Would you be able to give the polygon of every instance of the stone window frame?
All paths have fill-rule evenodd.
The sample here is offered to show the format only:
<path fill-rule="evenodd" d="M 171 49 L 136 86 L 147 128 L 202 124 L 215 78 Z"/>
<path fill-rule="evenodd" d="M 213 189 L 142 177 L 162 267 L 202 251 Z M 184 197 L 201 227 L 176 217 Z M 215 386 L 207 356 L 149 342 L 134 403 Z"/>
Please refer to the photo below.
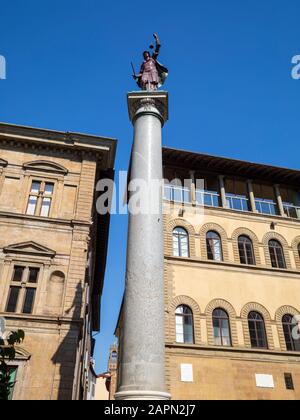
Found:
<path fill-rule="evenodd" d="M 225 310 L 227 313 L 229 318 L 231 338 L 231 347 L 239 347 L 237 324 L 237 315 L 235 310 L 233 306 L 227 301 L 220 298 L 218 298 L 211 301 L 207 306 L 205 310 L 207 328 L 208 342 L 209 345 L 217 347 L 223 347 L 215 345 L 213 330 L 213 313 L 215 309 L 219 308 Z M 223 348 L 231 348 L 227 346 Z"/>
<path fill-rule="evenodd" d="M 68 170 L 61 165 L 51 161 L 43 160 L 38 160 L 34 161 L 23 163 L 24 176 L 22 190 L 24 193 L 22 203 L 22 213 L 26 215 L 27 213 L 28 202 L 32 186 L 32 182 L 50 183 L 54 184 L 54 187 L 52 197 L 52 201 L 49 214 L 46 218 L 56 218 L 58 215 L 58 208 L 62 200 L 63 188 L 65 179 L 68 174 Z M 32 216 L 35 217 L 43 217 L 41 216 Z"/>
<path fill-rule="evenodd" d="M 297 270 L 300 270 L 300 258 L 298 248 L 300 245 L 300 236 L 297 236 L 292 242 L 292 247 L 294 255 L 295 261 L 295 263 Z"/>
<path fill-rule="evenodd" d="M 165 253 L 169 256 L 173 256 L 173 231 L 177 226 L 186 230 L 188 234 L 189 244 L 189 249 L 190 253 L 189 258 L 196 258 L 196 250 L 195 239 L 196 233 L 194 227 L 189 222 L 184 219 L 177 218 L 168 222 L 165 229 Z"/>
<path fill-rule="evenodd" d="M 30 316 L 40 314 L 41 306 L 41 300 L 44 288 L 47 281 L 48 272 L 49 268 L 53 265 L 56 252 L 37 243 L 30 241 L 25 243 L 13 244 L 3 248 L 4 257 L 2 261 L 2 270 L 1 274 L 3 283 L 3 295 L 0 299 L 0 309 L 3 313 L 10 314 L 5 311 L 8 300 L 14 266 L 36 267 L 40 269 L 38 280 L 36 287 L 36 292 L 35 301 L 33 306 L 33 310 L 31 314 L 25 314 Z M 17 315 L 23 315 L 22 313 L 16 312 Z"/>
<path fill-rule="evenodd" d="M 29 368 L 28 363 L 32 356 L 32 355 L 23 348 L 19 346 L 16 346 L 16 356 L 14 360 L 7 362 L 8 366 L 15 367 L 17 368 L 17 372 L 16 381 L 13 392 L 13 396 L 12 400 L 21 400 L 25 397 L 23 395 L 27 374 L 28 374 L 27 369 Z M 9 331 L 10 330 L 14 329 L 9 327 Z"/>
<path fill-rule="evenodd" d="M 25 261 L 24 259 L 16 260 L 14 258 L 11 262 L 8 272 L 8 292 L 6 295 L 6 300 L 3 300 L 4 304 L 3 308 L 5 313 L 8 314 L 29 315 L 33 315 L 36 313 L 37 301 L 38 293 L 40 289 L 40 284 L 42 279 L 43 273 L 43 266 L 41 263 L 31 262 Z M 6 311 L 8 303 L 10 296 L 10 292 L 12 287 L 17 287 L 21 289 L 19 293 L 16 306 L 16 310 L 13 312 L 8 312 Z M 34 299 L 31 312 L 26 314 L 21 310 L 24 304 L 26 296 L 27 289 L 35 289 Z M 23 269 L 22 280 L 19 282 L 14 282 L 13 278 L 15 267 L 22 267 Z M 29 283 L 29 268 L 39 269 L 36 283 Z M 26 279 L 26 281 L 23 280 Z"/>
<path fill-rule="evenodd" d="M 167 318 L 167 327 L 166 336 L 167 340 L 173 343 L 176 343 L 176 317 L 175 312 L 178 307 L 182 305 L 188 306 L 191 310 L 193 314 L 194 343 L 194 345 L 201 345 L 201 311 L 199 306 L 195 300 L 187 296 L 182 295 L 174 298 L 169 305 L 167 312 L 168 317 Z M 191 344 L 185 344 L 188 345 L 193 345 Z"/>
<path fill-rule="evenodd" d="M 280 345 L 281 350 L 284 351 L 288 351 L 287 349 L 284 332 L 283 329 L 282 319 L 284 315 L 291 315 L 293 316 L 300 315 L 300 311 L 293 307 L 288 305 L 285 305 L 276 310 L 275 319 L 277 327 Z"/>
<path fill-rule="evenodd" d="M 214 231 L 220 235 L 222 245 L 223 261 L 221 262 L 229 262 L 228 237 L 226 232 L 224 228 L 221 226 L 215 223 L 208 223 L 204 225 L 200 229 L 199 233 L 200 239 L 200 246 L 201 258 L 208 260 L 207 251 L 206 236 L 209 231 Z"/>
<path fill-rule="evenodd" d="M 274 339 L 272 329 L 272 320 L 270 314 L 266 308 L 262 305 L 258 303 L 254 302 L 250 302 L 245 305 L 244 306 L 241 311 L 241 317 L 243 326 L 244 338 L 245 347 L 251 349 L 252 349 L 248 321 L 248 316 L 250 312 L 257 312 L 263 317 L 264 321 L 267 339 L 268 345 L 268 349 L 261 349 L 264 350 L 274 350 L 275 346 L 274 345 Z M 260 350 L 259 348 L 255 350 Z"/>
<path fill-rule="evenodd" d="M 252 267 L 251 265 L 247 265 L 241 264 L 240 259 L 239 249 L 238 242 L 238 238 L 241 236 L 248 236 L 252 242 L 253 249 L 255 260 L 255 266 L 261 266 L 260 247 L 259 239 L 258 238 L 254 232 L 247 228 L 238 228 L 233 232 L 232 236 L 232 240 L 234 257 L 234 261 L 239 264 L 244 266 L 245 267 Z"/>
<path fill-rule="evenodd" d="M 291 261 L 289 251 L 289 245 L 286 239 L 280 234 L 276 232 L 269 232 L 264 235 L 263 240 L 264 241 L 262 241 L 264 249 L 266 264 L 268 267 L 277 270 L 292 270 Z M 278 268 L 272 267 L 271 259 L 270 255 L 269 246 L 269 242 L 272 240 L 277 240 L 281 245 L 283 250 L 286 266 L 286 268 Z"/>

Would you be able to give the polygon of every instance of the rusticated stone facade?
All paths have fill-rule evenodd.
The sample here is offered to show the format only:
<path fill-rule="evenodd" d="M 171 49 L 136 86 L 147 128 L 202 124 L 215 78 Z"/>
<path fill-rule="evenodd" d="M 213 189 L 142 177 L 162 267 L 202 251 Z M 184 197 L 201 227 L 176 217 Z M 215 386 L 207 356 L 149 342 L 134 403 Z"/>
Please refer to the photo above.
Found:
<path fill-rule="evenodd" d="M 100 137 L 71 133 L 66 133 L 0 124 L 0 316 L 5 316 L 8 331 L 21 327 L 27 336 L 18 353 L 18 359 L 12 365 L 18 368 L 13 398 L 33 400 L 83 399 L 86 393 L 86 381 L 92 345 L 91 332 L 99 329 L 99 308 L 104 276 L 109 223 L 109 216 L 98 216 L 95 207 L 96 194 L 95 184 L 102 177 L 112 177 L 116 144 L 115 140 Z"/>
<path fill-rule="evenodd" d="M 283 322 L 286 315 L 293 317 L 300 315 L 300 171 L 291 170 L 178 150 L 164 148 L 163 153 L 165 177 L 169 182 L 165 188 L 164 245 L 166 375 L 167 388 L 173 399 L 184 400 L 222 399 L 243 400 L 277 399 L 296 400 L 300 398 L 300 344 L 297 333 L 292 341 L 289 327 Z M 122 309 L 116 331 L 118 337 L 124 335 Z M 250 318 L 252 312 L 261 320 L 253 327 Z M 178 181 L 189 180 L 190 189 L 180 187 Z M 222 310 L 222 328 L 215 314 Z M 202 189 L 197 189 L 196 179 L 204 180 Z M 186 312 L 186 325 L 182 320 L 182 307 Z M 246 250 L 241 240 L 246 238 L 249 246 Z M 265 337 L 259 341 L 260 334 Z"/>

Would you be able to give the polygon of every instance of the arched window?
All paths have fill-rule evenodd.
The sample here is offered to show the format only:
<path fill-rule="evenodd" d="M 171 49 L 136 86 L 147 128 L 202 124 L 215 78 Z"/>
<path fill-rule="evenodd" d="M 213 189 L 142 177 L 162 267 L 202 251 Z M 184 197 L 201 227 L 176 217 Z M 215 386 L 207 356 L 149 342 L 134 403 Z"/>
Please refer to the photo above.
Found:
<path fill-rule="evenodd" d="M 268 348 L 267 338 L 266 334 L 265 323 L 263 317 L 257 312 L 253 312 L 255 311 L 249 313 L 248 317 L 248 321 L 249 331 L 251 343 L 252 348 Z"/>
<path fill-rule="evenodd" d="M 213 310 L 213 321 L 214 339 L 215 345 L 222 346 L 230 346 L 232 345 L 231 341 L 231 337 L 229 317 L 226 311 L 220 308 Z"/>
<path fill-rule="evenodd" d="M 181 343 L 185 343 L 194 344 L 194 335 L 193 318 L 193 314 L 191 309 L 188 306 L 182 305 L 177 308 L 175 313 L 176 321 L 176 342 Z"/>
<path fill-rule="evenodd" d="M 287 314 L 283 316 L 282 321 L 283 328 L 285 339 L 287 350 L 292 351 L 300 351 L 300 339 L 295 337 L 294 334 L 299 335 L 300 331 L 297 328 L 297 323 L 294 319 L 292 315 Z"/>
<path fill-rule="evenodd" d="M 269 243 L 269 249 L 272 267 L 277 268 L 286 268 L 286 264 L 283 249 L 281 243 L 276 240 L 270 240 Z"/>
<path fill-rule="evenodd" d="M 217 232 L 213 231 L 209 231 L 206 236 L 207 256 L 209 260 L 219 261 L 223 261 L 222 244 L 221 238 L 219 234 Z"/>
<path fill-rule="evenodd" d="M 187 231 L 185 229 L 180 227 L 176 227 L 173 231 L 173 255 L 177 257 L 189 257 L 189 239 Z"/>
<path fill-rule="evenodd" d="M 241 264 L 250 265 L 255 265 L 255 259 L 253 247 L 253 244 L 250 238 L 247 236 L 243 235 L 238 238 L 238 245 L 240 260 Z"/>

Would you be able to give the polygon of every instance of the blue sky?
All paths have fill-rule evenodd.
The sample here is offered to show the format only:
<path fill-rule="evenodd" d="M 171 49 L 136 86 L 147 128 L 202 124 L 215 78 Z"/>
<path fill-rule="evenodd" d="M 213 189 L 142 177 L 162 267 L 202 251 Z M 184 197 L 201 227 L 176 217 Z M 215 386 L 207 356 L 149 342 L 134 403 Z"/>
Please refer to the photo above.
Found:
<path fill-rule="evenodd" d="M 0 0 L 0 55 L 4 55 L 7 61 L 7 81 L 0 80 L 0 121 L 67 131 L 76 131 L 118 138 L 116 170 L 127 170 L 132 138 L 132 128 L 128 120 L 125 92 L 137 89 L 131 77 L 131 60 L 139 67 L 142 53 L 152 41 L 152 32 L 158 32 L 162 42 L 161 61 L 169 67 L 170 75 L 165 87 L 170 92 L 170 120 L 164 130 L 164 144 L 172 147 L 284 166 L 299 169 L 299 141 L 298 137 L 300 94 L 300 81 L 291 79 L 292 57 L 300 52 L 299 0 L 188 0 L 184 2 L 176 0 L 165 0 L 161 2 L 85 0 Z M 106 370 L 109 345 L 115 341 L 113 335 L 123 291 L 126 249 L 127 216 L 113 216 L 111 221 L 110 244 L 102 307 L 102 330 L 97 339 L 97 372 Z"/>

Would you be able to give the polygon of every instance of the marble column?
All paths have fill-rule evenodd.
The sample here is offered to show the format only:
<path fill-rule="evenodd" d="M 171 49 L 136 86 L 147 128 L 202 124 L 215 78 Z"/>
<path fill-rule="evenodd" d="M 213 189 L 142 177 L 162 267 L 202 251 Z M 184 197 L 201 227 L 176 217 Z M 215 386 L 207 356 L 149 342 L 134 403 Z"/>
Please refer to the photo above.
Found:
<path fill-rule="evenodd" d="M 143 208 L 143 212 L 132 211 L 131 203 L 134 193 L 129 193 L 129 219 L 127 253 L 126 285 L 123 312 L 123 335 L 120 368 L 120 384 L 115 397 L 118 400 L 167 400 L 171 396 L 166 392 L 165 381 L 165 339 L 164 288 L 163 267 L 164 263 L 163 242 L 162 193 L 160 188 L 151 188 L 151 181 L 162 182 L 162 128 L 168 117 L 168 92 L 134 92 L 128 94 L 128 103 L 130 119 L 134 126 L 134 138 L 131 161 L 130 184 L 136 180 L 144 182 L 147 187 L 140 190 L 140 203 Z M 160 204 L 156 207 L 152 205 L 156 202 Z"/>
<path fill-rule="evenodd" d="M 285 213 L 282 199 L 280 190 L 280 186 L 281 185 L 278 184 L 274 185 L 276 197 L 279 211 L 279 215 L 284 216 L 282 217 L 287 217 L 286 213 Z"/>
<path fill-rule="evenodd" d="M 247 180 L 247 184 L 249 196 L 250 204 L 250 211 L 255 212 L 253 213 L 258 213 L 258 210 L 256 208 L 255 197 L 253 188 L 253 184 L 252 180 Z"/>
<path fill-rule="evenodd" d="M 224 179 L 225 177 L 224 175 L 220 175 L 218 176 L 219 182 L 220 193 L 221 199 L 221 206 L 224 208 L 228 208 L 227 204 L 226 193 L 225 187 L 225 183 Z"/>
<path fill-rule="evenodd" d="M 196 205 L 196 193 L 195 176 L 195 171 L 190 171 L 190 188 L 191 202 L 195 207 Z"/>

